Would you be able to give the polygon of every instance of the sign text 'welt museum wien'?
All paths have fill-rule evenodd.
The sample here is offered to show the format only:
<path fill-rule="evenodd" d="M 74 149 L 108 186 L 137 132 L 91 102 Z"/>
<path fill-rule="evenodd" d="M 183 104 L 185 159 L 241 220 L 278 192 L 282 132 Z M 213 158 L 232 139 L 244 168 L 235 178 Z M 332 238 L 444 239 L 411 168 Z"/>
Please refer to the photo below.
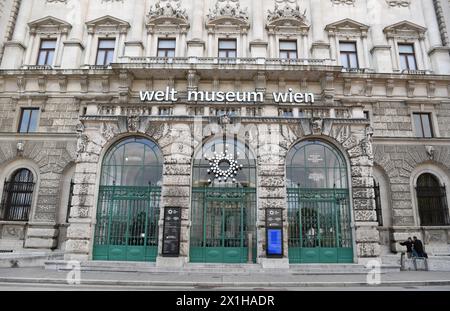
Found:
<path fill-rule="evenodd" d="M 200 91 L 187 91 L 187 101 L 190 102 L 257 102 L 263 103 L 265 100 L 265 92 L 257 92 L 253 91 L 247 92 Z M 295 93 L 291 88 L 286 92 L 272 92 L 273 100 L 277 103 L 314 103 L 314 93 Z M 178 99 L 178 91 L 172 88 L 167 87 L 165 91 L 140 91 L 140 100 L 148 102 L 176 102 Z"/>

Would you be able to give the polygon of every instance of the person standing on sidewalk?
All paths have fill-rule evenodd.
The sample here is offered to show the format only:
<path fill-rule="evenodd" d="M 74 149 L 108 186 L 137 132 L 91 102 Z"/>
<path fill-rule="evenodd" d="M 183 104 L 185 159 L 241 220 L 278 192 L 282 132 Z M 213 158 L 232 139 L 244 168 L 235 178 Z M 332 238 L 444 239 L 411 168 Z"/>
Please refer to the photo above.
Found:
<path fill-rule="evenodd" d="M 406 241 L 398 243 L 401 244 L 399 245 L 406 246 L 407 250 L 406 249 L 407 257 L 410 258 L 412 257 L 413 247 L 413 242 L 411 238 L 412 237 L 408 237 L 408 239 Z"/>
<path fill-rule="evenodd" d="M 413 238 L 413 255 L 417 257 L 423 257 L 427 258 L 427 256 L 425 252 L 424 251 L 423 244 L 421 240 L 417 239 L 417 238 L 415 235 Z"/>

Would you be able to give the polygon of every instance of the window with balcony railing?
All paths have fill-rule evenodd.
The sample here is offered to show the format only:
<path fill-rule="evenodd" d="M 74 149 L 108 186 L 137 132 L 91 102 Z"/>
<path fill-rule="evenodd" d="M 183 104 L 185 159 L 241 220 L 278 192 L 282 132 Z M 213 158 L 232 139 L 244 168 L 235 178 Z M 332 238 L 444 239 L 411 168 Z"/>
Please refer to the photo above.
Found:
<path fill-rule="evenodd" d="M 223 62 L 228 63 L 233 62 L 234 64 L 236 57 L 237 59 L 237 40 L 235 39 L 219 39 L 218 50 L 218 55 L 220 62 Z"/>
<path fill-rule="evenodd" d="M 174 39 L 159 39 L 158 42 L 158 47 L 157 56 L 163 58 L 173 58 L 175 57 L 176 45 L 176 40 Z"/>
<path fill-rule="evenodd" d="M 292 40 L 280 40 L 279 45 L 279 57 L 282 59 L 297 59 L 298 57 L 297 46 L 297 42 Z"/>

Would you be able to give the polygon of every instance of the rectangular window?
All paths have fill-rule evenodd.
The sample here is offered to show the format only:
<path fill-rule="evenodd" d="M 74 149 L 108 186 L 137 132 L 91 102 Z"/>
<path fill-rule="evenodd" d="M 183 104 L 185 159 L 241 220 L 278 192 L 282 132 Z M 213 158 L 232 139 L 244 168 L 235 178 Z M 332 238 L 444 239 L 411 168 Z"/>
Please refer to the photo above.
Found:
<path fill-rule="evenodd" d="M 56 39 L 47 39 L 45 40 L 41 40 L 38 56 L 37 65 L 43 66 L 47 65 L 50 66 L 53 64 L 53 60 L 56 48 Z"/>
<path fill-rule="evenodd" d="M 425 138 L 432 138 L 433 136 L 433 132 L 431 124 L 431 114 L 429 113 L 413 113 L 416 136 L 416 137 Z"/>
<path fill-rule="evenodd" d="M 168 107 L 160 107 L 159 110 L 159 115 L 163 116 L 167 116 L 172 114 L 172 108 Z"/>
<path fill-rule="evenodd" d="M 297 49 L 297 42 L 295 41 L 280 41 L 279 44 L 279 57 L 285 59 L 296 59 L 298 58 Z"/>
<path fill-rule="evenodd" d="M 36 132 L 37 130 L 38 120 L 39 108 L 22 108 L 18 132 L 21 133 L 25 133 Z"/>
<path fill-rule="evenodd" d="M 114 39 L 99 39 L 97 54 L 96 65 L 102 66 L 106 66 L 110 64 L 113 60 L 114 58 L 115 44 L 116 40 Z"/>
<path fill-rule="evenodd" d="M 366 120 L 370 120 L 370 115 L 369 111 L 363 111 L 364 117 Z"/>
<path fill-rule="evenodd" d="M 412 44 L 398 44 L 400 60 L 400 65 L 402 70 L 417 70 L 417 68 L 415 56 L 414 45 Z"/>
<path fill-rule="evenodd" d="M 236 58 L 237 56 L 237 43 L 236 39 L 219 39 L 219 48 L 218 57 L 221 58 Z"/>
<path fill-rule="evenodd" d="M 158 42 L 158 47 L 157 56 L 159 57 L 170 58 L 175 58 L 176 40 L 174 39 L 159 39 Z"/>
<path fill-rule="evenodd" d="M 284 109 L 279 109 L 279 116 L 284 117 L 293 117 L 293 113 L 292 109 L 286 108 L 282 108 Z"/>
<path fill-rule="evenodd" d="M 340 48 L 341 64 L 343 67 L 348 69 L 353 68 L 359 68 L 358 63 L 357 52 L 356 43 L 354 42 L 340 42 L 339 44 Z"/>

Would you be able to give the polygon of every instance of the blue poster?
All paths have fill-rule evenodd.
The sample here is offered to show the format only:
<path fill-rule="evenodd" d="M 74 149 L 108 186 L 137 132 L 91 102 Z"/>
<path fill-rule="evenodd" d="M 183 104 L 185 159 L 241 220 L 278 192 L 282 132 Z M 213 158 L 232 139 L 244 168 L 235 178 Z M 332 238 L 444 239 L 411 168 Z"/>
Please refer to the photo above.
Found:
<path fill-rule="evenodd" d="M 282 229 L 268 229 L 267 234 L 267 254 L 270 255 L 282 255 Z"/>

